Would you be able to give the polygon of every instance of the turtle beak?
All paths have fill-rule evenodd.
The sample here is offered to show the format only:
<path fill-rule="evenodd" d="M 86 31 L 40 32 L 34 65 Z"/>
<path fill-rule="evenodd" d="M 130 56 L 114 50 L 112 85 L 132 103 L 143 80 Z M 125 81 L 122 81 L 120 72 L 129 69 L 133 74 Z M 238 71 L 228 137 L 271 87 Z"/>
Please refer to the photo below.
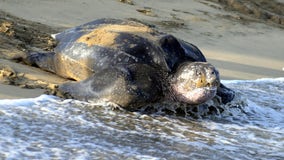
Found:
<path fill-rule="evenodd" d="M 199 88 L 206 87 L 204 86 L 209 86 L 211 85 L 207 82 L 206 77 L 204 74 L 202 74 L 196 83 L 196 87 Z"/>
<path fill-rule="evenodd" d="M 220 85 L 219 84 L 217 80 L 211 81 L 209 79 L 209 82 L 207 78 L 206 80 L 206 76 L 203 74 L 202 74 L 199 79 L 195 82 L 191 81 L 188 81 L 185 86 L 185 87 L 189 89 L 190 88 L 193 86 L 195 86 L 195 88 L 211 87 L 215 87 Z M 194 85 L 191 84 L 196 84 Z"/>
<path fill-rule="evenodd" d="M 209 87 L 212 85 L 208 83 L 206 79 L 206 76 L 203 74 L 202 74 L 197 81 L 188 80 L 185 84 L 184 87 L 185 88 L 189 91 L 190 91 L 194 88 L 198 88 Z"/>

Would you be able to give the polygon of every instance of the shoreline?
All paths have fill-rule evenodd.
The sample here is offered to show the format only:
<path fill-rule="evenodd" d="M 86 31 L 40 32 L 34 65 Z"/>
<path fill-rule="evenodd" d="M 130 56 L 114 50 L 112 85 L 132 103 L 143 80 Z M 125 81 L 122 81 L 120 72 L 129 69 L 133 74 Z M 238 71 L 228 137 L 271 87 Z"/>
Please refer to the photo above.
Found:
<path fill-rule="evenodd" d="M 0 82 L 0 100 L 3 99 L 15 99 L 30 98 L 34 98 L 39 96 L 43 94 L 44 94 L 45 90 L 43 89 L 29 89 L 21 88 L 17 86 L 1 84 Z M 3 91 L 5 92 L 2 92 Z"/>
<path fill-rule="evenodd" d="M 179 3 L 148 1 L 150 2 L 133 1 L 133 5 L 122 3 L 118 1 L 95 1 L 87 0 L 83 2 L 72 0 L 68 3 L 62 0 L 56 1 L 32 0 L 28 0 L 24 2 L 0 0 L 0 11 L 2 10 L 0 17 L 6 17 L 10 14 L 14 16 L 8 18 L 13 19 L 19 17 L 20 22 L 38 25 L 39 30 L 46 34 L 61 31 L 65 28 L 73 27 L 98 18 L 133 18 L 156 26 L 159 30 L 173 35 L 179 38 L 194 44 L 201 50 L 209 62 L 216 66 L 224 80 L 241 80 L 284 77 L 284 47 L 282 43 L 284 42 L 284 21 L 282 24 L 283 13 L 275 9 L 274 15 L 279 16 L 279 25 L 269 19 L 262 16 L 256 17 L 259 14 L 251 15 L 243 11 L 247 6 L 243 5 L 240 10 L 224 3 L 216 3 L 216 0 L 198 1 L 191 1 L 183 0 Z M 44 93 L 44 89 L 26 89 L 10 85 L 0 84 L 0 99 L 21 98 L 29 98 L 38 96 Z M 33 80 L 37 80 L 37 76 L 41 75 L 43 79 L 48 78 L 53 85 L 56 78 L 44 72 L 38 71 Z M 275 1 L 270 1 L 266 7 L 273 11 L 273 7 L 284 7 L 284 1 L 278 0 L 279 4 Z M 12 45 L 7 45 L 4 49 L 5 52 L 22 52 Z M 266 15 L 265 10 L 255 10 L 252 8 L 253 13 L 256 12 Z M 30 67 L 25 69 L 26 77 L 29 78 Z M 3 50 L 0 45 L 0 60 L 3 59 Z M 12 68 L 20 73 L 18 66 L 11 64 Z M 261 3 L 263 0 L 256 2 L 248 1 L 252 7 L 256 3 Z M 44 25 L 53 26 L 45 28 Z M 65 82 L 62 78 L 60 83 Z M 0 38 L 0 42 L 4 40 Z"/>

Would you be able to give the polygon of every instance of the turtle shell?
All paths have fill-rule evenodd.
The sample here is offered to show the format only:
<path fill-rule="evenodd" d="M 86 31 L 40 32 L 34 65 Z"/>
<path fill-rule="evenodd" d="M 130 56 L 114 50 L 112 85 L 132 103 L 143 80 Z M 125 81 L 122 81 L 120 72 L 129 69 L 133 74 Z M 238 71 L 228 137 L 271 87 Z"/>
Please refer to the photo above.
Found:
<path fill-rule="evenodd" d="M 163 33 L 148 25 L 133 21 L 113 19 L 99 19 L 67 30 L 55 35 L 54 38 L 59 42 L 55 50 L 55 57 L 54 57 L 56 73 L 65 77 L 77 80 L 83 80 L 89 77 L 93 74 L 101 70 L 112 67 L 129 65 L 135 63 L 145 64 L 167 72 L 172 72 L 181 63 L 185 61 L 201 61 L 205 62 L 206 60 L 202 53 L 194 45 L 181 40 L 176 39 L 174 36 Z"/>

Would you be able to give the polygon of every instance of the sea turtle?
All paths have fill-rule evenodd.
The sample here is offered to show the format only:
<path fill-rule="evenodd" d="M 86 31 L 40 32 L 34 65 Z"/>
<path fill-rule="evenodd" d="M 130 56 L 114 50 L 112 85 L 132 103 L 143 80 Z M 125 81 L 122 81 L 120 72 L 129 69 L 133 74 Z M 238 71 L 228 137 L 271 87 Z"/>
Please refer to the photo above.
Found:
<path fill-rule="evenodd" d="M 135 109 L 146 104 L 167 100 L 182 102 L 190 104 L 198 104 L 203 103 L 217 95 L 221 97 L 222 103 L 226 103 L 232 100 L 235 92 L 220 83 L 219 74 L 217 70 L 214 66 L 207 62 L 204 56 L 198 48 L 194 45 L 176 38 L 171 35 L 157 31 L 154 27 L 136 21 L 113 19 L 99 19 L 62 32 L 53 36 L 59 42 L 52 53 L 30 53 L 27 57 L 26 62 L 57 74 L 64 77 L 75 80 L 76 82 L 61 84 L 58 88 L 58 92 L 65 97 L 77 99 L 91 102 L 102 101 L 109 102 L 128 109 Z"/>

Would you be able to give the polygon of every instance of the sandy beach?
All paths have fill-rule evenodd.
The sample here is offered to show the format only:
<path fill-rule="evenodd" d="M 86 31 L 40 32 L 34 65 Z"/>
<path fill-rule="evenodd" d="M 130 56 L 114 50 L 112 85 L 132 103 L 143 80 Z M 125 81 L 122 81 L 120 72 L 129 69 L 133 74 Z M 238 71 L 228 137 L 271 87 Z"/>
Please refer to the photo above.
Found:
<path fill-rule="evenodd" d="M 119 19 L 132 18 L 150 24 L 154 25 L 160 30 L 168 33 L 194 44 L 199 47 L 208 60 L 219 69 L 222 79 L 251 79 L 284 77 L 284 11 L 284 1 L 280 0 L 267 3 L 261 0 L 257 2 L 249 1 L 245 3 L 239 3 L 233 0 L 231 4 L 220 0 L 180 0 L 174 3 L 169 1 L 142 0 L 125 1 L 111 0 L 106 1 L 100 0 L 86 0 L 82 1 L 72 0 L 67 1 L 63 0 L 27 0 L 23 1 L 15 0 L 0 0 L 0 15 L 3 19 L 0 22 L 0 28 L 6 17 L 11 18 L 5 14 L 8 13 L 19 18 L 40 23 L 44 25 L 51 26 L 48 31 L 44 26 L 38 29 L 48 33 L 53 33 L 91 21 L 100 18 L 121 18 Z M 3 34 L 0 38 L 0 56 L 1 60 L 0 71 L 4 72 L 6 66 L 12 67 L 12 71 L 20 75 L 22 79 L 31 79 L 35 82 L 48 81 L 47 85 L 64 83 L 66 80 L 46 72 L 42 72 L 32 67 L 22 65 L 14 61 L 7 60 L 7 55 L 11 55 L 15 52 L 25 52 L 8 43 Z M 44 93 L 44 89 L 40 89 L 36 84 L 26 86 L 18 85 L 19 86 L 8 85 L 3 77 L 5 84 L 0 84 L 0 99 L 34 97 Z"/>

